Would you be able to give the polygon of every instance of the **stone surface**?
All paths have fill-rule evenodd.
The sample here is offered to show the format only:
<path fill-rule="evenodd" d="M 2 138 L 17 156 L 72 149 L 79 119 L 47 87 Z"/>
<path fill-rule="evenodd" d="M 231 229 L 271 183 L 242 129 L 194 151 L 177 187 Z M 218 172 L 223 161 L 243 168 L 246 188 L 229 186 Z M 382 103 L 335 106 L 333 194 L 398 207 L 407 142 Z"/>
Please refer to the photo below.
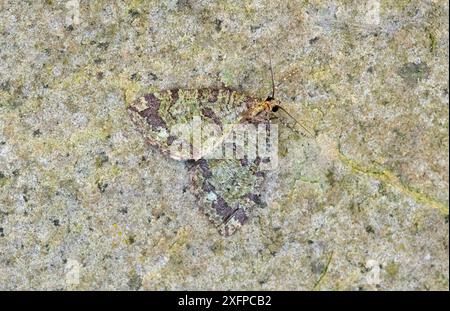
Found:
<path fill-rule="evenodd" d="M 130 1 L 43 1 L 2 1 L 0 9 L 0 289 L 131 289 L 136 290 L 179 289 L 392 290 L 449 290 L 448 174 L 448 16 L 448 1 L 251 1 L 244 4 L 240 1 Z M 224 239 L 198 212 L 193 195 L 188 190 L 187 166 L 148 148 L 133 128 L 124 107 L 145 92 L 176 87 L 196 88 L 226 85 L 265 99 L 270 92 L 269 57 L 274 65 L 278 97 L 287 109 L 318 133 L 314 138 L 304 137 L 286 127 L 280 129 L 279 169 L 271 173 L 267 207 L 260 210 L 236 235 Z"/>

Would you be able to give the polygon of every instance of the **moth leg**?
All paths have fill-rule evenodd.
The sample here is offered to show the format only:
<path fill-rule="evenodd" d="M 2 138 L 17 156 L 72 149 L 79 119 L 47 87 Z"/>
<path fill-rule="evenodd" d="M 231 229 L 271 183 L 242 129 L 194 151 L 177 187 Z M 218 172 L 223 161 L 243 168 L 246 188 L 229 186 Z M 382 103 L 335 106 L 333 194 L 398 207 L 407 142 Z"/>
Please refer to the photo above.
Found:
<path fill-rule="evenodd" d="M 282 123 L 282 124 L 294 132 L 298 134 L 301 134 L 298 129 L 294 128 L 296 127 L 294 126 L 288 122 L 287 122 L 284 120 L 280 122 Z"/>
<path fill-rule="evenodd" d="M 280 120 L 280 119 L 277 115 L 273 114 L 271 115 L 270 115 L 269 119 L 270 121 L 275 120 Z"/>
<path fill-rule="evenodd" d="M 303 132 L 296 127 L 295 124 L 288 122 L 283 118 L 277 117 L 279 116 L 274 116 L 273 119 L 277 119 L 281 124 L 295 133 L 302 136 L 309 137 L 311 136 L 311 134 Z"/>
<path fill-rule="evenodd" d="M 256 124 L 262 123 L 266 123 L 270 121 L 270 116 L 266 114 L 258 114 L 260 115 L 252 116 L 252 117 L 248 119 L 248 122 Z"/>

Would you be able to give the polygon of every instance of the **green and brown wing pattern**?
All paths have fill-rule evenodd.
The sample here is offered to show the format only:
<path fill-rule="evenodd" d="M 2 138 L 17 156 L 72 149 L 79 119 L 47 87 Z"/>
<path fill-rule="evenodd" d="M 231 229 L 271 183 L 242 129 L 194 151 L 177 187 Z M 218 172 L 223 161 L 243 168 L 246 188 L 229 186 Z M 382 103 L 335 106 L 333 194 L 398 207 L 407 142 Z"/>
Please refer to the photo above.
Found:
<path fill-rule="evenodd" d="M 214 124 L 223 131 L 219 141 L 220 143 L 228 133 L 223 129 L 228 125 L 249 121 L 241 118 L 261 101 L 229 89 L 206 89 L 190 90 L 174 89 L 144 95 L 129 105 L 128 111 L 132 120 L 139 131 L 145 138 L 148 143 L 169 157 L 180 160 L 190 159 L 174 150 L 173 145 L 181 142 L 193 150 L 192 137 L 185 137 L 172 130 L 181 124 L 189 124 L 195 116 L 200 117 L 202 123 Z M 262 196 L 265 179 L 265 173 L 260 167 L 260 157 L 251 160 L 245 159 L 212 159 L 202 158 L 208 154 L 201 154 L 200 159 L 196 158 L 190 162 L 191 188 L 198 201 L 199 208 L 218 229 L 222 235 L 227 236 L 232 234 L 245 223 L 255 208 L 266 206 Z"/>
<path fill-rule="evenodd" d="M 231 235 L 246 222 L 254 209 L 258 207 L 264 207 L 265 203 L 262 197 L 265 179 L 265 172 L 259 169 L 260 159 L 256 158 L 254 161 L 230 159 L 231 160 L 218 160 L 214 159 L 208 160 L 202 159 L 196 162 L 191 170 L 191 176 L 193 192 L 197 199 L 200 209 L 218 229 L 221 234 L 225 236 Z"/>
<path fill-rule="evenodd" d="M 192 147 L 192 139 L 188 137 L 180 137 L 180 135 L 175 129 L 184 124 L 190 124 L 195 116 L 201 117 L 202 122 L 207 123 L 215 124 L 222 129 L 225 124 L 232 124 L 238 122 L 240 118 L 244 113 L 258 102 L 258 100 L 229 89 L 195 89 L 191 90 L 175 89 L 170 90 L 150 93 L 137 99 L 128 106 L 128 111 L 132 120 L 136 127 L 145 138 L 149 144 L 153 146 L 168 156 L 178 160 L 187 158 L 175 152 L 172 144 L 175 142 L 184 144 Z"/>

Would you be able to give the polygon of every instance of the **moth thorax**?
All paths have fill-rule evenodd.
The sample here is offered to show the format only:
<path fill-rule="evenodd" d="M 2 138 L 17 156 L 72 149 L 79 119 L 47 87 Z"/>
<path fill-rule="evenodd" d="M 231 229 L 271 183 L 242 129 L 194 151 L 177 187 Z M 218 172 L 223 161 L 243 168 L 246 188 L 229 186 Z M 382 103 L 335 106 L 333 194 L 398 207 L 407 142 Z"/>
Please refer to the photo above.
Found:
<path fill-rule="evenodd" d="M 276 112 L 280 106 L 280 101 L 275 99 L 270 99 L 272 100 L 266 100 L 264 103 L 264 110 L 268 112 Z"/>

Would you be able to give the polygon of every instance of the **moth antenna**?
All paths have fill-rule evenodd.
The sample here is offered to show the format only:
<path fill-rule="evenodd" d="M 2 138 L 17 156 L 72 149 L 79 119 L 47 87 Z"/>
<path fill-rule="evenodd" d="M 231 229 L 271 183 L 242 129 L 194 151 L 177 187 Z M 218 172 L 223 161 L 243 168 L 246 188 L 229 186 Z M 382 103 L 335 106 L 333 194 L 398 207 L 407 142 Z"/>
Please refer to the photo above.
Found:
<path fill-rule="evenodd" d="M 272 64 L 270 53 L 269 51 L 269 60 L 271 76 L 272 84 L 272 94 L 271 98 L 274 99 L 275 97 L 275 89 L 274 76 Z"/>
<path fill-rule="evenodd" d="M 296 68 L 280 79 L 279 83 L 275 86 L 278 87 L 284 82 L 291 77 L 300 71 L 300 68 Z"/>
<path fill-rule="evenodd" d="M 270 51 L 268 52 L 269 56 L 269 62 L 271 75 L 272 87 L 272 92 L 271 99 L 275 99 L 275 90 L 277 86 L 279 86 L 287 77 L 284 77 L 280 83 L 276 86 L 274 80 L 274 75 Z M 305 126 L 303 125 L 293 116 L 285 109 L 281 106 L 277 105 L 276 107 L 277 107 L 282 110 L 291 118 L 312 137 L 314 137 L 313 133 Z M 301 69 L 297 68 L 293 73 L 291 72 L 288 76 L 288 77 L 292 75 L 299 71 Z"/>
<path fill-rule="evenodd" d="M 283 111 L 291 118 L 301 127 L 312 137 L 314 137 L 313 133 L 311 133 L 309 129 L 305 126 L 303 125 L 293 116 L 285 109 L 281 106 L 276 105 L 278 106 L 277 107 Z"/>

